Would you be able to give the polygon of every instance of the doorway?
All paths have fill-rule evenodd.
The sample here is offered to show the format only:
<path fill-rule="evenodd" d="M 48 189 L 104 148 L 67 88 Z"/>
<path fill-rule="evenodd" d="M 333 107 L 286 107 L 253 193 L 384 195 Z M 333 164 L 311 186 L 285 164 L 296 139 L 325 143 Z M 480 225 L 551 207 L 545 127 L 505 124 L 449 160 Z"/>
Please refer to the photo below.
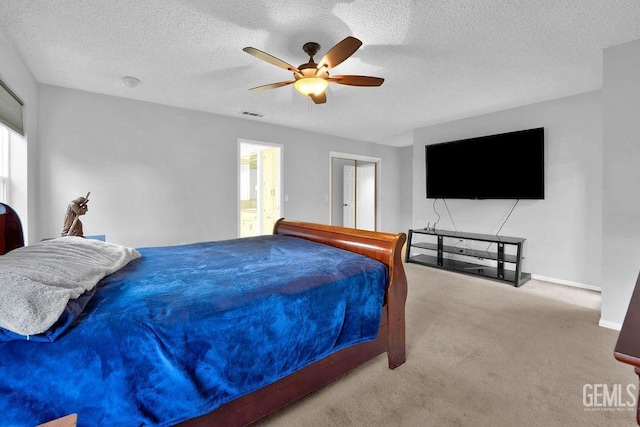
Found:
<path fill-rule="evenodd" d="M 330 224 L 345 227 L 376 231 L 378 227 L 379 216 L 378 211 L 378 180 L 380 159 L 376 158 L 340 153 L 331 153 L 331 181 Z"/>
<path fill-rule="evenodd" d="M 243 237 L 272 234 L 275 222 L 282 216 L 281 189 L 281 165 L 282 147 L 278 145 L 259 142 L 239 141 L 239 177 L 238 181 L 239 191 L 239 227 L 238 236 Z"/>

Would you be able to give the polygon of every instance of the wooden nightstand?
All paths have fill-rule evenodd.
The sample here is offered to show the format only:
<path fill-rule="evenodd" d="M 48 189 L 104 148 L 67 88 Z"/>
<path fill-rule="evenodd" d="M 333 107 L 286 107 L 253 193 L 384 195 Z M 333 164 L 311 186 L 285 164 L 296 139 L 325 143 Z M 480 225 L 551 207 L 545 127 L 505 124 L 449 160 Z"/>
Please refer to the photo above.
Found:
<path fill-rule="evenodd" d="M 45 423 L 37 426 L 38 427 L 76 427 L 77 423 L 77 414 L 74 413 Z"/>

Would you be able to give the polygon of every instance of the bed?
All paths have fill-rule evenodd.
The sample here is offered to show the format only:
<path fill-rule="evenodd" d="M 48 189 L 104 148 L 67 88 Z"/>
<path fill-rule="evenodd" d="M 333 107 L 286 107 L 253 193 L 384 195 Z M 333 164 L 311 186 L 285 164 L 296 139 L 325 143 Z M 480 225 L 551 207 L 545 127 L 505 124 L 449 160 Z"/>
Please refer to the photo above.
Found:
<path fill-rule="evenodd" d="M 134 258 L 99 281 L 84 308 L 53 338 L 40 333 L 42 341 L 19 339 L 0 343 L 0 411 L 11 425 L 35 425 L 76 412 L 78 425 L 247 425 L 328 384 L 354 368 L 386 351 L 391 370 L 405 362 L 405 336 L 404 309 L 408 286 L 400 255 L 406 235 L 372 232 L 279 219 L 271 236 L 153 248 L 137 248 L 142 257 Z M 55 242 L 21 247 L 22 232 L 16 213 L 4 204 L 0 210 L 0 247 L 8 252 L 0 260 L 14 258 L 29 249 L 48 252 Z"/>

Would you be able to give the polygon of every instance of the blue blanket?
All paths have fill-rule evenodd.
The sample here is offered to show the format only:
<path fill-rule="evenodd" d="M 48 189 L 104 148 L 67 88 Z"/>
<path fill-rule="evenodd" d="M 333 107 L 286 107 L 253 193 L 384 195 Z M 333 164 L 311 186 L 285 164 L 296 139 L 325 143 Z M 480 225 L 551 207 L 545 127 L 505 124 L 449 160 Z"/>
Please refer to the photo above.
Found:
<path fill-rule="evenodd" d="M 17 341 L 0 343 L 0 410 L 3 425 L 31 426 L 75 412 L 80 426 L 115 425 L 171 425 L 209 412 L 227 402 L 277 380 L 343 347 L 376 338 L 387 275 L 386 267 L 378 262 L 346 251 L 296 238 L 277 236 L 260 237 L 178 246 L 139 249 L 142 257 L 101 281 L 95 295 L 69 330 L 54 343 Z"/>

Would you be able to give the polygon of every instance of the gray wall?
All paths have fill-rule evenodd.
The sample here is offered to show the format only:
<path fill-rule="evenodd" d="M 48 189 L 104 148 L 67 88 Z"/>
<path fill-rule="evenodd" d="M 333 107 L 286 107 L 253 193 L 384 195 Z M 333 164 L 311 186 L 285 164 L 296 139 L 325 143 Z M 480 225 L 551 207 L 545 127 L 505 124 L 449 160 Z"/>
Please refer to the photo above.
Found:
<path fill-rule="evenodd" d="M 160 245 L 237 237 L 237 138 L 283 144 L 284 180 L 283 193 L 289 197 L 282 210 L 287 218 L 325 223 L 329 223 L 329 152 L 335 151 L 381 158 L 381 230 L 390 232 L 405 231 L 406 224 L 400 222 L 401 197 L 398 190 L 400 172 L 403 168 L 398 148 L 335 137 L 206 113 L 45 85 L 40 85 L 39 131 L 41 136 L 39 193 L 41 238 L 59 234 L 67 202 L 91 190 L 89 211 L 83 219 L 85 234 L 106 234 L 108 240 L 134 246 Z"/>
<path fill-rule="evenodd" d="M 0 79 L 24 102 L 23 114 L 25 129 L 25 138 L 12 138 L 10 164 L 12 178 L 9 197 L 9 204 L 20 214 L 26 241 L 33 240 L 29 237 L 38 234 L 36 221 L 37 217 L 38 137 L 38 86 L 34 78 L 0 28 Z"/>
<path fill-rule="evenodd" d="M 414 149 L 413 145 L 400 148 L 399 157 L 399 162 L 402 166 L 399 176 L 399 185 L 398 190 L 402 208 L 399 214 L 399 221 L 405 231 L 412 228 L 413 200 L 413 161 Z M 413 144 L 413 135 L 410 140 Z"/>
<path fill-rule="evenodd" d="M 640 40 L 605 49 L 604 56 L 603 99 L 604 121 L 604 193 L 603 252 L 602 323 L 615 325 L 622 323 L 640 267 L 640 69 Z"/>
<path fill-rule="evenodd" d="M 545 200 L 521 200 L 499 234 L 527 238 L 524 249 L 524 270 L 540 277 L 597 288 L 601 286 L 602 224 L 602 114 L 601 91 L 598 91 L 417 129 L 414 133 L 413 226 L 423 227 L 438 220 L 433 208 L 433 199 L 425 199 L 425 145 L 466 138 L 538 127 L 545 127 Z M 513 204 L 514 200 L 459 200 L 447 199 L 447 204 L 457 230 L 492 234 L 496 233 Z M 443 229 L 454 229 L 443 202 L 439 200 L 436 208 L 442 218 L 437 226 Z M 504 179 L 510 179 L 507 172 Z"/>

